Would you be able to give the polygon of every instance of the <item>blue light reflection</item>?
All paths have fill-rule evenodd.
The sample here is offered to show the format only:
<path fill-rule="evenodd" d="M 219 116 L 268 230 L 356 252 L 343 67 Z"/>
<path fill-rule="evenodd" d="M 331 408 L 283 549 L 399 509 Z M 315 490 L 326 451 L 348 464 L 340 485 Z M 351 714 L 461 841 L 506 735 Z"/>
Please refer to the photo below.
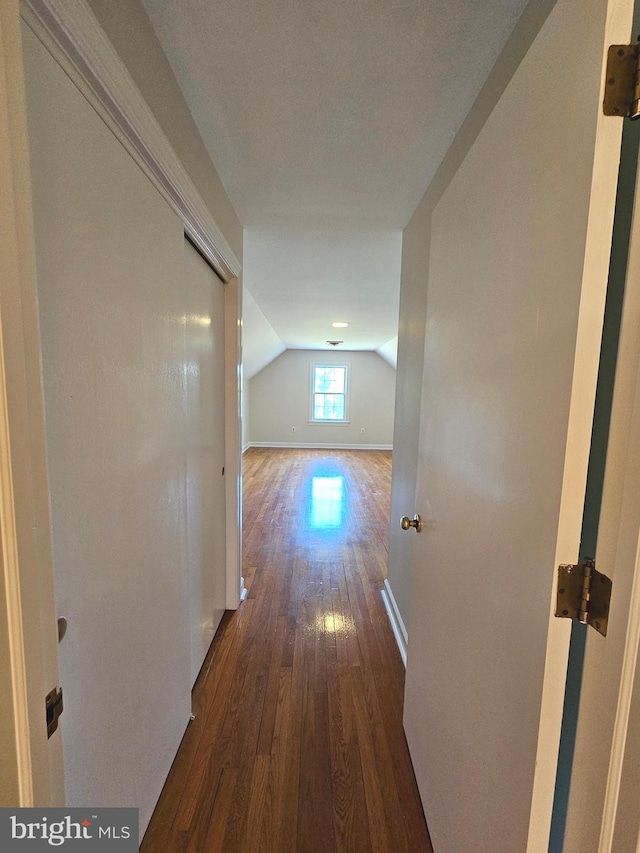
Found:
<path fill-rule="evenodd" d="M 333 529 L 341 527 L 343 523 L 343 515 L 344 479 L 341 475 L 332 477 L 313 477 L 311 487 L 311 500 L 310 527 L 317 529 Z"/>

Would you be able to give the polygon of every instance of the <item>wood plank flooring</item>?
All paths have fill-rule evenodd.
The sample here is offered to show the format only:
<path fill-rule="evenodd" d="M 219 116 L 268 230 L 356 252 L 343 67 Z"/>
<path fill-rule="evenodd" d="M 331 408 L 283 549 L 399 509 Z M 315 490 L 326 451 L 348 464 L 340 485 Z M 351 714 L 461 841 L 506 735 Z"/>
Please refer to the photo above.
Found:
<path fill-rule="evenodd" d="M 380 596 L 386 566 L 391 454 L 384 451 L 326 451 L 251 449 L 244 455 L 244 500 L 243 563 L 248 596 L 237 612 L 226 613 L 194 690 L 195 721 L 190 724 L 142 844 L 142 853 L 260 853 L 368 853 L 432 853 L 402 727 L 403 667 Z"/>

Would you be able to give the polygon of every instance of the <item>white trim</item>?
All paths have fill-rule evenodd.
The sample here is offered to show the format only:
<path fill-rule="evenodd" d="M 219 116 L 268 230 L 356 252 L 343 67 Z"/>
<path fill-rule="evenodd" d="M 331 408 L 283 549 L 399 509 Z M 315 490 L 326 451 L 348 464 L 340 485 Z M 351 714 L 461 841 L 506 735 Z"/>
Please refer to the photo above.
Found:
<path fill-rule="evenodd" d="M 240 273 L 241 265 L 134 82 L 126 67 L 113 47 L 92 11 L 83 0 L 21 0 L 21 15 L 65 69 L 118 137 L 183 221 L 185 231 L 226 282 Z"/>
<path fill-rule="evenodd" d="M 622 666 L 613 733 L 611 750 L 598 851 L 609 853 L 613 850 L 614 836 L 621 786 L 623 767 L 626 755 L 627 740 L 640 643 L 640 541 L 636 550 L 632 590 L 627 628 L 622 660 Z"/>
<path fill-rule="evenodd" d="M 280 448 L 303 449 L 333 449 L 356 450 L 392 450 L 394 445 L 388 444 L 351 444 L 317 443 L 319 442 L 307 443 L 275 442 L 249 442 L 244 449 L 254 448 Z"/>
<path fill-rule="evenodd" d="M 252 446 L 251 443 L 245 443 L 242 448 L 242 454 L 243 454 Z"/>
<path fill-rule="evenodd" d="M 591 636 L 587 639 L 586 662 L 583 680 L 590 692 L 586 695 L 599 712 L 597 718 L 581 694 L 578 722 L 578 739 L 583 725 L 582 743 L 588 744 L 588 754 L 598 756 L 597 765 L 604 767 L 605 749 L 609 751 L 609 763 L 603 800 L 598 852 L 608 853 L 619 848 L 631 849 L 630 838 L 635 839 L 634 849 L 638 850 L 638 818 L 634 809 L 631 815 L 626 787 L 629 783 L 627 764 L 635 765 L 638 743 L 637 726 L 632 722 L 638 684 L 638 656 L 640 649 L 640 534 L 638 488 L 640 477 L 640 444 L 638 440 L 640 419 L 640 292 L 637 282 L 640 263 L 640 172 L 636 172 L 635 181 L 636 200 L 632 219 L 622 322 L 620 332 L 609 440 L 607 452 L 596 560 L 614 579 L 610 623 L 605 649 L 601 652 Z M 599 671 L 594 672 L 593 659 L 599 660 Z M 614 493 L 620 495 L 618 502 L 613 497 Z"/>
<path fill-rule="evenodd" d="M 226 557 L 226 609 L 236 609 L 241 601 L 242 587 L 242 475 L 241 442 L 242 427 L 241 414 L 241 396 L 242 386 L 239 367 L 242 359 L 241 344 L 242 289 L 238 279 L 233 277 L 224 288 L 225 336 L 225 507 Z"/>
<path fill-rule="evenodd" d="M 240 604 L 244 601 L 248 594 L 248 591 L 244 583 L 244 577 L 240 577 Z"/>
<path fill-rule="evenodd" d="M 383 588 L 381 594 L 386 611 L 389 618 L 399 651 L 405 668 L 407 663 L 407 656 L 408 634 L 391 588 L 387 579 L 385 579 Z"/>
<path fill-rule="evenodd" d="M 27 660 L 21 586 L 19 541 L 17 527 L 11 437 L 10 398 L 7 380 L 7 361 L 17 360 L 5 341 L 4 324 L 17 318 L 10 314 L 3 286 L 0 290 L 2 313 L 0 328 L 0 582 L 4 587 L 0 594 L 1 615 L 6 625 L 6 635 L 2 644 L 2 667 L 9 677 L 2 680 L 3 701 L 12 705 L 14 745 L 0 751 L 11 789 L 14 783 L 18 791 L 19 806 L 34 806 L 32 753 L 29 726 L 29 702 L 27 676 Z M 34 273 L 24 255 L 24 241 L 32 236 L 29 232 L 22 233 L 21 218 L 30 214 L 28 203 L 20 193 L 23 188 L 20 157 L 24 155 L 24 147 L 16 144 L 16 129 L 12 126 L 15 92 L 8 83 L 11 62 L 22 62 L 11 41 L 18 23 L 16 9 L 8 5 L 0 10 L 0 154 L 3 165 L 3 174 L 0 178 L 3 200 L 0 216 L 0 243 L 2 250 L 0 269 L 5 287 L 11 282 L 22 283 L 23 276 Z"/>
<path fill-rule="evenodd" d="M 331 426 L 342 427 L 351 425 L 351 420 L 333 420 L 325 419 L 327 420 L 317 419 L 315 420 L 311 419 L 307 421 L 308 425 L 315 426 L 313 425 Z"/>
<path fill-rule="evenodd" d="M 33 806 L 33 775 L 30 738 L 27 724 L 28 716 L 28 702 L 22 601 L 20 587 L 20 565 L 15 513 L 8 404 L 8 394 L 6 384 L 4 343 L 0 327 L 0 544 L 4 579 L 9 656 L 13 694 L 7 700 L 12 701 L 15 726 L 17 777 L 19 792 L 19 805 L 24 806 Z"/>
<path fill-rule="evenodd" d="M 32 224 L 31 195 L 21 33 L 18 0 L 0 1 L 0 198 L 0 336 L 0 585 L 0 623 L 4 623 L 0 645 L 3 700 L 13 716 L 13 737 L 3 739 L 0 758 L 8 789 L 15 792 L 14 806 L 26 807 L 62 805 L 65 799 L 59 733 L 48 741 L 43 704 L 45 695 L 58 683 L 55 608 L 50 548 L 46 451 L 40 379 L 40 359 Z M 8 712 L 5 716 L 7 729 L 10 725 Z"/>

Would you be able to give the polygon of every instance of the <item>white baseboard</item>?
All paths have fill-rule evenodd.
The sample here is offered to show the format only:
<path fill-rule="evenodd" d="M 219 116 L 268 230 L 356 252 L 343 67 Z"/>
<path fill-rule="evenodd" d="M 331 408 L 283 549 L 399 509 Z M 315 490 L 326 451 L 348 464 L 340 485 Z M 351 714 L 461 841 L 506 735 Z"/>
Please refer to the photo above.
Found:
<path fill-rule="evenodd" d="M 242 454 L 244 454 L 252 445 L 249 443 L 247 443 L 243 445 L 242 450 Z"/>
<path fill-rule="evenodd" d="M 408 634 L 391 588 L 386 578 L 384 582 L 384 587 L 381 591 L 383 602 L 390 621 L 391 625 L 398 647 L 403 663 L 406 668 L 407 658 L 407 652 Z"/>
<path fill-rule="evenodd" d="M 349 444 L 339 443 L 335 444 L 325 443 L 305 443 L 283 442 L 249 442 L 245 448 L 280 448 L 303 449 L 318 449 L 341 450 L 392 450 L 394 446 L 385 444 Z"/>

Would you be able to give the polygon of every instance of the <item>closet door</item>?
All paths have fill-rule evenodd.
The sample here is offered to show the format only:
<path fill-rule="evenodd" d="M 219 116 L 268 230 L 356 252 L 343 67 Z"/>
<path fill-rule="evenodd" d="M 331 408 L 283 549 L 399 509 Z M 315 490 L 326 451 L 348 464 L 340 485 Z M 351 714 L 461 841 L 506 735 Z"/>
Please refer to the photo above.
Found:
<path fill-rule="evenodd" d="M 27 27 L 24 34 L 47 441 L 51 494 L 53 560 L 58 615 L 68 618 L 68 631 L 58 650 L 65 709 L 61 720 L 69 806 L 139 806 L 141 830 L 146 826 L 190 717 L 190 662 L 186 584 L 186 420 L 184 255 L 182 223 L 67 75 Z"/>

